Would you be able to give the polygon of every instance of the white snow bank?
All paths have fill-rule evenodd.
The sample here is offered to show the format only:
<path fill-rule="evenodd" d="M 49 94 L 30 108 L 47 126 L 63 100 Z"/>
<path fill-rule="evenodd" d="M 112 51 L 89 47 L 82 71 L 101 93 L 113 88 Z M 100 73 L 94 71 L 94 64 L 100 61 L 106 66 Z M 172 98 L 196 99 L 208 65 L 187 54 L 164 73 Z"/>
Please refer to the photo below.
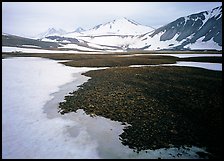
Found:
<path fill-rule="evenodd" d="M 2 52 L 15 52 L 30 53 L 80 53 L 80 52 L 72 50 L 65 51 L 53 50 L 37 49 L 28 48 L 12 47 L 2 46 Z"/>
<path fill-rule="evenodd" d="M 72 73 L 83 72 L 89 70 L 86 68 L 74 69 L 71 67 L 67 67 L 52 60 L 37 58 L 14 58 L 12 59 L 4 59 L 2 63 L 3 71 L 3 92 L 3 108 L 2 110 L 3 114 L 2 151 L 2 157 L 5 158 L 99 158 L 96 150 L 97 144 L 85 130 L 80 130 L 78 137 L 71 137 L 67 131 L 67 128 L 74 126 L 75 122 L 70 120 L 66 120 L 58 117 L 49 120 L 43 112 L 43 105 L 53 97 L 50 94 L 58 91 L 60 86 L 73 80 Z"/>
<path fill-rule="evenodd" d="M 148 56 L 152 55 L 165 56 L 172 56 L 180 58 L 184 58 L 199 57 L 222 57 L 222 54 L 133 54 L 129 55 L 117 55 L 117 57 L 126 57 L 141 56 Z"/>
<path fill-rule="evenodd" d="M 195 67 L 202 68 L 210 70 L 218 71 L 222 71 L 222 64 L 220 63 L 214 63 L 198 62 L 182 61 L 177 61 L 177 63 L 173 64 L 167 64 L 151 65 L 131 65 L 128 67 L 137 67 L 152 66 L 182 66 Z"/>
<path fill-rule="evenodd" d="M 86 51 L 100 51 L 98 50 L 92 49 L 87 47 L 76 45 L 78 44 L 68 44 L 64 45 L 61 47 L 58 48 L 65 48 L 72 49 L 76 49 Z"/>
<path fill-rule="evenodd" d="M 197 67 L 206 69 L 218 71 L 222 71 L 222 63 L 214 63 L 198 62 L 190 62 L 180 61 L 178 62 L 177 62 L 176 66 L 182 66 Z"/>
<path fill-rule="evenodd" d="M 2 46 L 2 52 L 13 52 L 30 53 L 82 53 L 82 51 L 81 52 L 79 51 L 74 51 L 76 50 L 75 49 L 80 50 L 83 50 L 83 52 L 94 51 L 98 51 L 93 49 L 92 49 L 76 45 L 77 44 L 69 44 L 69 46 L 59 47 L 61 48 L 74 49 L 75 50 L 66 50 L 67 51 L 59 50 L 51 50 L 39 49 L 29 48 L 13 47 Z"/>
<path fill-rule="evenodd" d="M 112 52 L 125 52 L 127 51 L 119 50 L 108 50 L 110 49 L 103 51 L 98 51 L 94 49 L 93 50 L 89 48 L 82 48 L 82 47 L 77 45 L 76 47 L 78 48 L 74 48 L 72 49 L 84 50 L 82 51 L 66 50 L 67 51 L 57 50 L 50 50 L 38 49 L 26 48 L 14 47 L 2 46 L 2 52 L 13 52 L 30 53 L 72 53 L 76 54 L 74 53 L 90 54 L 110 54 Z"/>
<path fill-rule="evenodd" d="M 37 48 L 42 48 L 40 46 L 30 45 L 21 45 L 24 47 Z"/>
<path fill-rule="evenodd" d="M 189 48 L 192 50 L 195 49 L 193 50 L 200 49 L 208 49 L 206 50 L 211 49 L 222 50 L 222 46 L 219 46 L 218 43 L 217 43 L 212 39 L 208 40 L 210 41 L 203 42 L 202 40 L 203 40 L 205 36 L 204 36 L 200 38 L 195 42 L 196 43 L 186 45 L 186 46 L 184 47 Z"/>

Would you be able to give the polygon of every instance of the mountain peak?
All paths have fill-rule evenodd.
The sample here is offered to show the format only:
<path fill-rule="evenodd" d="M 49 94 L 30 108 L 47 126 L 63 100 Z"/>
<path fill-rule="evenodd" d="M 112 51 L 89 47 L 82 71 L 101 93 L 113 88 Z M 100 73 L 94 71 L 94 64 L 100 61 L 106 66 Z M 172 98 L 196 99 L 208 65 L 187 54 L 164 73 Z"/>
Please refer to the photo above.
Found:
<path fill-rule="evenodd" d="M 57 36 L 62 35 L 66 33 L 66 31 L 62 30 L 64 29 L 51 27 L 46 30 L 46 31 L 41 33 L 36 36 L 36 38 L 40 39 L 48 36 Z"/>
<path fill-rule="evenodd" d="M 91 35 L 138 35 L 153 31 L 154 29 L 154 28 L 147 26 L 142 25 L 136 22 L 125 17 L 121 17 L 121 18 L 116 19 L 112 21 L 108 22 L 107 23 L 98 25 L 91 29 L 85 32 L 86 34 Z"/>
<path fill-rule="evenodd" d="M 48 28 L 48 31 L 56 32 L 60 31 L 64 31 L 64 30 L 60 28 L 59 28 L 52 27 Z"/>
<path fill-rule="evenodd" d="M 112 22 L 123 23 L 131 23 L 135 25 L 140 25 L 140 24 L 136 22 L 125 17 L 121 17 L 121 18 L 116 19 Z"/>
<path fill-rule="evenodd" d="M 85 31 L 82 27 L 78 27 L 74 32 L 78 32 L 79 33 Z"/>

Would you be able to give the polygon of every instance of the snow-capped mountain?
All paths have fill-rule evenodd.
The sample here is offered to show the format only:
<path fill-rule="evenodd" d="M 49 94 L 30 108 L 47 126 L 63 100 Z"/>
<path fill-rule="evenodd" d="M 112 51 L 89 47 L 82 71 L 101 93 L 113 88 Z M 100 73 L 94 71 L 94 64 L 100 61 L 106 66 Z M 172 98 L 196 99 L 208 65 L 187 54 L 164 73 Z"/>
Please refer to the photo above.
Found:
<path fill-rule="evenodd" d="M 180 50 L 185 48 L 192 49 L 217 49 L 222 50 L 222 6 L 214 8 L 210 11 L 206 11 L 194 14 L 179 18 L 174 21 L 155 30 L 153 33 L 149 33 L 141 36 L 139 41 L 129 48 L 144 48 L 150 50 L 167 49 L 171 49 Z"/>
<path fill-rule="evenodd" d="M 58 28 L 60 29 L 50 28 L 48 30 L 44 32 L 37 35 L 36 37 L 37 39 L 41 39 L 49 36 L 60 36 L 67 33 L 67 32 L 62 29 Z"/>
<path fill-rule="evenodd" d="M 98 25 L 91 29 L 87 31 L 83 32 L 86 35 L 96 36 L 97 35 L 138 35 L 153 31 L 154 29 L 154 28 L 147 26 L 142 25 L 138 23 L 123 17 L 124 18 L 120 18 L 107 23 Z"/>
<path fill-rule="evenodd" d="M 121 50 L 126 50 L 127 46 L 134 43 L 135 41 L 134 37 L 136 37 L 136 35 L 139 35 L 151 32 L 155 29 L 154 28 L 142 25 L 126 18 L 120 18 L 104 24 L 102 24 L 98 25 L 91 29 L 86 31 L 78 32 L 70 32 L 60 36 L 63 38 L 53 37 L 49 37 L 49 36 L 43 39 L 44 41 L 63 42 L 67 42 L 68 38 L 72 38 L 89 45 L 90 46 L 95 48 L 96 47 L 100 48 L 100 50 L 107 49 L 117 50 L 117 49 Z"/>
<path fill-rule="evenodd" d="M 181 17 L 157 29 L 142 25 L 126 18 L 120 18 L 107 23 L 98 25 L 91 29 L 85 31 L 81 28 L 77 28 L 74 32 L 66 32 L 61 29 L 57 30 L 53 28 L 39 35 L 39 40 L 43 40 L 40 42 L 53 42 L 58 44 L 58 50 L 92 51 L 116 51 L 139 50 L 198 50 L 222 50 L 222 5 L 209 11 L 205 11 Z M 6 37 L 5 41 L 12 46 L 16 46 L 15 41 L 13 45 L 8 40 L 5 34 L 2 36 Z M 27 43 L 23 42 L 19 45 L 32 45 Z"/>

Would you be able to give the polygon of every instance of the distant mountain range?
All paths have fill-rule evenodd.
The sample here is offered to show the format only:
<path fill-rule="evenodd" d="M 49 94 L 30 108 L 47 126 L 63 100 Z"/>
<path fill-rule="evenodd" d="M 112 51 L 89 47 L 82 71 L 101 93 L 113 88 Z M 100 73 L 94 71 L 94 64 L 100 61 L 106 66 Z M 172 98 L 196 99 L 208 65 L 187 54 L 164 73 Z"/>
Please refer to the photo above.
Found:
<path fill-rule="evenodd" d="M 2 37 L 3 46 L 19 47 L 23 47 L 27 45 L 35 45 L 43 49 L 65 50 L 84 51 L 117 51 L 140 50 L 222 50 L 222 5 L 209 11 L 204 11 L 179 18 L 159 28 L 155 29 L 149 26 L 145 26 L 126 18 L 117 19 L 107 23 L 98 25 L 88 30 L 86 30 L 79 28 L 72 32 L 67 32 L 62 29 L 57 29 L 51 28 L 40 34 L 34 39 L 28 39 L 7 34 L 3 34 Z M 53 44 L 49 45 L 50 41 Z M 45 43 L 48 45 L 42 45 Z"/>
<path fill-rule="evenodd" d="M 67 33 L 65 30 L 61 29 L 50 28 L 46 31 L 41 33 L 34 37 L 38 39 L 44 38 L 48 36 L 57 36 L 55 35 L 59 36 Z"/>

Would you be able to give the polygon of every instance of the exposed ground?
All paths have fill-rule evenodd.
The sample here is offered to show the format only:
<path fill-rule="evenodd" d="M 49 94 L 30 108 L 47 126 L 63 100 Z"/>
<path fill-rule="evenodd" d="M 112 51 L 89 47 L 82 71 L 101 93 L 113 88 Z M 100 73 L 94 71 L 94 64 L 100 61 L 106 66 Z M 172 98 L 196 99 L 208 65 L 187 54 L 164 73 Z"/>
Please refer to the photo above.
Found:
<path fill-rule="evenodd" d="M 92 79 L 86 83 L 77 91 L 73 92 L 73 95 L 64 97 L 66 101 L 60 104 L 62 114 L 68 112 L 75 111 L 78 109 L 84 109 L 87 114 L 103 116 L 117 121 L 126 122 L 132 126 L 126 128 L 120 136 L 122 143 L 137 151 L 148 149 L 154 149 L 173 146 L 189 145 L 193 145 L 201 147 L 207 147 L 210 152 L 217 158 L 221 157 L 222 141 L 222 80 L 221 72 L 217 72 L 201 69 L 181 67 L 159 67 L 127 68 L 123 68 L 113 68 L 104 70 L 87 72 L 84 75 L 92 77 Z"/>

